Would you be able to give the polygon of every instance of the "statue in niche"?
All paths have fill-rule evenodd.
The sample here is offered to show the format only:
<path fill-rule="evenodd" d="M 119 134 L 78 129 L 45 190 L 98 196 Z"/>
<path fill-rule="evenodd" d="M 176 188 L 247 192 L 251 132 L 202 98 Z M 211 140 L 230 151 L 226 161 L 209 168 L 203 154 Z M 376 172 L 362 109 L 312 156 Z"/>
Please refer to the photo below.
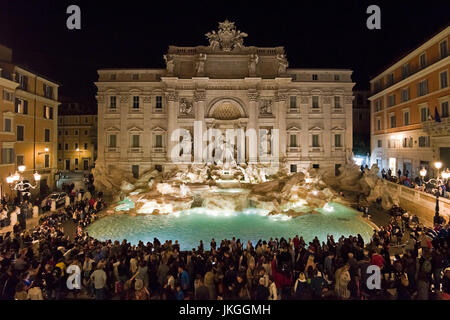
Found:
<path fill-rule="evenodd" d="M 171 75 L 173 74 L 174 66 L 173 56 L 171 55 L 164 55 L 164 59 L 166 63 L 167 74 Z"/>
<path fill-rule="evenodd" d="M 198 58 L 198 59 L 196 63 L 196 69 L 197 75 L 202 75 L 204 72 L 204 66 L 206 59 L 206 54 L 201 53 Z"/>
<path fill-rule="evenodd" d="M 263 100 L 260 109 L 260 113 L 263 115 L 272 115 L 272 101 L 270 100 Z"/>
<path fill-rule="evenodd" d="M 277 56 L 278 64 L 279 62 L 278 73 L 281 74 L 285 74 L 288 66 L 288 62 L 286 58 L 285 54 L 278 54 Z"/>
<path fill-rule="evenodd" d="M 192 112 L 192 103 L 187 100 L 188 99 L 182 98 L 180 101 L 180 114 L 183 115 L 190 115 Z"/>
<path fill-rule="evenodd" d="M 259 59 L 258 55 L 254 54 L 253 53 L 250 57 L 249 64 L 249 74 L 252 75 L 256 74 L 256 67 L 259 61 Z"/>

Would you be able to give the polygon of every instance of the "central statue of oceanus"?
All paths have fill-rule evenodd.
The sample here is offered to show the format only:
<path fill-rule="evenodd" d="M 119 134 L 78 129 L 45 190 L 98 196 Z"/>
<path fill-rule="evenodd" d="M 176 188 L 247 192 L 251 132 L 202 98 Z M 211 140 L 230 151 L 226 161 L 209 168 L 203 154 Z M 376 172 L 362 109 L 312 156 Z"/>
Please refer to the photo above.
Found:
<path fill-rule="evenodd" d="M 243 39 L 249 35 L 239 30 L 236 30 L 235 23 L 227 20 L 219 23 L 219 30 L 206 33 L 205 35 L 209 41 L 209 47 L 214 51 L 222 50 L 223 51 L 228 52 L 232 51 L 236 49 L 241 49 L 244 47 L 243 43 Z"/>

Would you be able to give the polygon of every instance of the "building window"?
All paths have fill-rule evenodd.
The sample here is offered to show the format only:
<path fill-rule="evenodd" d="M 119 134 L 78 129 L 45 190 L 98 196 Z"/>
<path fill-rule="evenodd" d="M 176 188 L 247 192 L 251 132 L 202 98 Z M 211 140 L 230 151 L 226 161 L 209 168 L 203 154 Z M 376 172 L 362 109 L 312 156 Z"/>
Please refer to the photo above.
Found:
<path fill-rule="evenodd" d="M 135 148 L 139 148 L 140 146 L 140 135 L 132 135 L 132 147 Z"/>
<path fill-rule="evenodd" d="M 13 92 L 8 91 L 4 89 L 3 92 L 3 100 L 11 102 L 14 100 L 14 96 Z"/>
<path fill-rule="evenodd" d="M 88 143 L 84 143 L 84 150 L 88 150 Z"/>
<path fill-rule="evenodd" d="M 68 144 L 66 142 L 65 147 L 66 152 L 68 149 Z"/>
<path fill-rule="evenodd" d="M 319 97 L 317 96 L 313 96 L 312 99 L 312 108 L 319 108 Z"/>
<path fill-rule="evenodd" d="M 442 102 L 441 105 L 441 116 L 444 118 L 449 117 L 449 103 L 447 100 L 446 102 Z"/>
<path fill-rule="evenodd" d="M 423 107 L 420 109 L 421 121 L 422 122 L 427 121 L 429 116 L 429 111 L 428 107 Z"/>
<path fill-rule="evenodd" d="M 402 75 L 403 79 L 409 76 L 410 72 L 410 67 L 409 63 L 407 63 L 402 66 Z"/>
<path fill-rule="evenodd" d="M 382 100 L 380 99 L 378 100 L 376 100 L 375 103 L 375 112 L 377 112 L 381 110 L 382 106 Z"/>
<path fill-rule="evenodd" d="M 132 173 L 134 178 L 137 179 L 139 178 L 139 165 L 132 165 Z"/>
<path fill-rule="evenodd" d="M 297 171 L 297 165 L 295 164 L 291 164 L 290 167 L 290 172 L 292 173 L 296 173 Z"/>
<path fill-rule="evenodd" d="M 382 146 L 382 140 L 377 140 L 377 144 L 378 148 L 381 148 Z"/>
<path fill-rule="evenodd" d="M 117 144 L 116 141 L 117 143 L 117 136 L 114 134 L 113 134 L 109 136 L 109 147 L 114 148 L 116 148 Z"/>
<path fill-rule="evenodd" d="M 62 144 L 60 143 L 58 143 L 58 150 L 62 150 Z"/>
<path fill-rule="evenodd" d="M 390 128 L 395 128 L 396 126 L 396 117 L 395 115 L 391 115 L 390 118 Z"/>
<path fill-rule="evenodd" d="M 393 95 L 389 95 L 388 98 L 388 107 L 391 107 L 395 105 L 395 94 L 391 94 Z"/>
<path fill-rule="evenodd" d="M 313 169 L 319 169 L 320 167 L 320 165 L 318 164 L 313 164 Z"/>
<path fill-rule="evenodd" d="M 22 155 L 17 155 L 16 158 L 16 164 L 17 166 L 24 165 L 24 156 Z"/>
<path fill-rule="evenodd" d="M 49 168 L 50 166 L 50 161 L 49 154 L 45 154 L 45 162 L 44 164 L 45 168 Z"/>
<path fill-rule="evenodd" d="M 404 119 L 404 125 L 406 126 L 410 124 L 410 122 L 409 111 L 404 111 L 404 115 L 403 113 Z"/>
<path fill-rule="evenodd" d="M 445 58 L 448 54 L 448 45 L 447 40 L 445 40 L 440 43 L 440 55 L 441 59 Z"/>
<path fill-rule="evenodd" d="M 155 147 L 158 148 L 162 148 L 162 135 L 156 135 L 156 140 Z"/>
<path fill-rule="evenodd" d="M 290 147 L 294 147 L 293 148 L 297 147 L 297 135 L 295 134 L 291 134 L 290 137 Z"/>
<path fill-rule="evenodd" d="M 46 142 L 50 142 L 50 129 L 44 129 L 44 141 Z"/>
<path fill-rule="evenodd" d="M 65 134 L 65 135 L 69 135 L 69 133 L 66 129 Z"/>
<path fill-rule="evenodd" d="M 111 109 L 115 109 L 116 107 L 116 103 L 117 99 L 116 101 L 116 96 L 110 96 L 110 107 Z"/>
<path fill-rule="evenodd" d="M 17 128 L 16 132 L 17 136 L 17 141 L 24 141 L 24 126 L 18 125 Z"/>
<path fill-rule="evenodd" d="M 156 109 L 162 109 L 162 96 L 156 96 Z"/>
<path fill-rule="evenodd" d="M 377 119 L 376 122 L 376 127 L 378 131 L 381 130 L 381 119 Z"/>
<path fill-rule="evenodd" d="M 428 147 L 429 147 L 429 137 L 427 136 L 420 136 L 419 139 L 419 147 L 423 148 Z"/>
<path fill-rule="evenodd" d="M 339 148 L 342 147 L 341 136 L 341 134 L 336 134 L 335 137 L 335 147 Z"/>
<path fill-rule="evenodd" d="M 387 85 L 389 86 L 393 84 L 394 82 L 394 75 L 395 74 L 391 73 L 387 76 Z"/>
<path fill-rule="evenodd" d="M 134 109 L 138 109 L 139 107 L 139 96 L 133 96 L 133 107 Z"/>
<path fill-rule="evenodd" d="M 297 107 L 297 97 L 295 96 L 290 96 L 290 108 L 292 109 L 296 109 Z"/>
<path fill-rule="evenodd" d="M 28 114 L 28 102 L 29 101 L 16 98 L 15 101 L 15 112 L 21 114 Z"/>
<path fill-rule="evenodd" d="M 45 106 L 43 108 L 43 115 L 44 119 L 53 119 L 53 107 Z"/>
<path fill-rule="evenodd" d="M 44 83 L 43 85 L 43 89 L 44 95 L 46 98 L 53 99 L 53 87 L 48 85 Z"/>
<path fill-rule="evenodd" d="M 340 75 L 336 74 L 334 76 L 334 80 L 336 81 L 340 81 Z"/>
<path fill-rule="evenodd" d="M 422 69 L 426 67 L 426 57 L 425 53 L 424 53 L 420 55 L 419 58 L 419 63 L 420 69 Z"/>
<path fill-rule="evenodd" d="M 5 118 L 4 121 L 4 132 L 11 132 L 12 128 L 12 123 L 11 119 L 7 118 Z"/>
<path fill-rule="evenodd" d="M 78 136 L 79 135 L 79 131 L 77 130 L 75 130 L 74 133 L 75 136 Z"/>
<path fill-rule="evenodd" d="M 12 148 L 3 148 L 2 151 L 2 156 L 1 163 L 4 164 L 10 164 L 14 163 L 14 149 Z"/>
<path fill-rule="evenodd" d="M 445 71 L 440 73 L 440 88 L 442 89 L 447 87 L 448 85 L 448 75 L 447 71 Z"/>
<path fill-rule="evenodd" d="M 428 92 L 428 80 L 424 80 L 418 83 L 418 96 L 422 96 L 427 94 Z"/>
<path fill-rule="evenodd" d="M 410 98 L 410 89 L 408 88 L 406 88 L 401 91 L 401 98 L 402 102 L 405 102 L 409 100 Z"/>
<path fill-rule="evenodd" d="M 317 79 L 318 81 L 318 75 L 317 74 L 313 74 L 312 76 L 312 80 L 316 81 Z"/>
<path fill-rule="evenodd" d="M 315 134 L 316 135 L 312 135 L 312 146 L 315 147 L 319 147 L 319 135 Z"/>
<path fill-rule="evenodd" d="M 334 107 L 337 109 L 341 108 L 341 101 L 339 96 L 335 96 L 334 99 Z"/>
<path fill-rule="evenodd" d="M 74 150 L 80 149 L 79 148 L 79 147 L 78 143 L 74 143 Z"/>
<path fill-rule="evenodd" d="M 26 91 L 28 88 L 28 77 L 24 75 L 20 74 L 17 74 L 17 82 L 19 83 L 19 87 L 18 88 Z"/>

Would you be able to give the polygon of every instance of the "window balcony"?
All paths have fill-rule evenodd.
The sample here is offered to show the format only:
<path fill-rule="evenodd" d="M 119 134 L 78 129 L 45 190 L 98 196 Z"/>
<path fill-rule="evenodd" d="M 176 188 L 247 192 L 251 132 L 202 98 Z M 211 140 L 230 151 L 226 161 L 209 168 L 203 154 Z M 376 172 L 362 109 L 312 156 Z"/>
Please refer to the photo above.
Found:
<path fill-rule="evenodd" d="M 141 147 L 130 147 L 128 150 L 129 153 L 141 153 L 143 152 L 143 148 Z"/>

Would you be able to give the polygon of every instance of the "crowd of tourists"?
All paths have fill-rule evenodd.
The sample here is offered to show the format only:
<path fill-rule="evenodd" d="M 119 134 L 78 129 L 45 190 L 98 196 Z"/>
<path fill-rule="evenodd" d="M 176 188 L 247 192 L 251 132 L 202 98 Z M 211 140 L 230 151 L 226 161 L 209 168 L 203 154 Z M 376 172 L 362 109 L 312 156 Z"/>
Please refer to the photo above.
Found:
<path fill-rule="evenodd" d="M 27 300 L 95 299 L 140 300 L 154 299 L 171 300 L 218 300 L 340 299 L 344 300 L 381 299 L 450 299 L 449 225 L 436 225 L 435 229 L 426 229 L 419 223 L 399 223 L 397 217 L 387 226 L 375 231 L 370 242 L 366 243 L 361 235 L 336 238 L 330 235 L 323 243 L 317 237 L 307 242 L 301 237 L 261 240 L 256 243 L 246 242 L 236 239 L 223 240 L 218 243 L 213 239 L 207 247 L 201 241 L 198 247 L 189 251 L 181 251 L 178 241 L 161 242 L 155 238 L 153 242 L 132 244 L 126 240 L 102 242 L 92 238 L 85 232 L 84 227 L 95 219 L 104 204 L 101 199 L 90 198 L 94 201 L 81 200 L 72 202 L 56 212 L 41 217 L 39 226 L 25 231 L 19 229 L 0 237 L 0 298 L 6 300 Z M 372 276 L 371 265 L 377 265 L 381 271 L 380 288 Z M 399 227 L 403 235 L 409 238 L 403 243 L 399 242 Z M 400 248 L 399 254 L 391 255 L 393 247 Z M 67 225 L 72 225 L 73 235 L 68 234 Z M 80 287 L 76 286 L 78 273 L 80 277 Z M 69 276 L 73 287 L 67 285 Z"/>
<path fill-rule="evenodd" d="M 440 197 L 450 199 L 450 193 L 447 191 L 450 190 L 450 179 L 441 184 L 438 185 L 434 182 L 429 182 L 427 183 L 418 176 L 414 178 L 411 177 L 409 171 L 405 169 L 404 173 L 400 168 L 395 175 L 390 168 L 386 171 L 383 167 L 381 174 L 382 178 L 390 181 L 396 183 L 403 185 L 407 187 L 412 188 L 435 195 L 438 193 Z"/>

